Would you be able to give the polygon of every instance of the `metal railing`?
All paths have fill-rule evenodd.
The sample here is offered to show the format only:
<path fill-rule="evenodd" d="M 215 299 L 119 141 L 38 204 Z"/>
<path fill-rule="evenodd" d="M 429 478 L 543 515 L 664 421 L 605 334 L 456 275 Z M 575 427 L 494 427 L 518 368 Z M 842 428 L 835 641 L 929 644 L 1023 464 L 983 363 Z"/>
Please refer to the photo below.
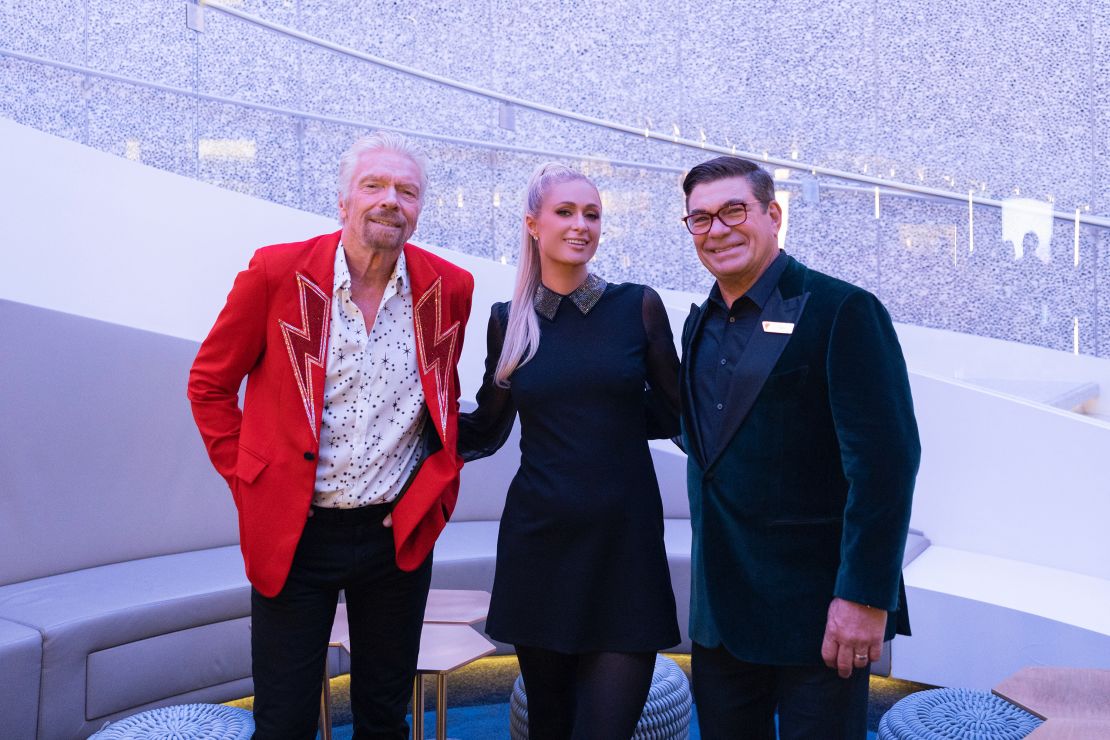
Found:
<path fill-rule="evenodd" d="M 905 197 L 958 202 L 970 207 L 983 206 L 1002 209 L 1006 201 L 976 195 L 972 192 L 962 194 L 936 188 L 849 172 L 808 163 L 725 147 L 610 121 L 531 101 L 437 75 L 328 41 L 210 0 L 186 0 L 189 27 L 203 32 L 204 10 L 211 9 L 278 34 L 354 59 L 363 61 L 407 76 L 500 103 L 615 132 L 683 148 L 738 156 L 814 176 L 821 175 L 850 183 L 843 185 L 812 181 L 819 189 L 852 192 L 887 197 Z M 52 67 L 87 76 L 210 102 L 230 105 L 299 119 L 366 129 L 385 129 L 422 139 L 494 151 L 604 164 L 619 167 L 683 175 L 685 168 L 649 162 L 634 161 L 454 136 L 287 108 L 211 94 L 117 74 L 1 47 L 0 56 Z M 1052 209 L 1048 212 L 1056 219 L 1103 228 L 1110 228 L 1110 218 Z M 777 185 L 807 189 L 806 181 L 776 178 Z"/>
<path fill-rule="evenodd" d="M 778 167 L 831 177 L 873 187 L 855 189 L 872 191 L 876 188 L 965 203 L 970 207 L 978 205 L 1001 209 L 1005 201 L 976 195 L 972 192 L 958 193 L 942 189 L 854 173 L 798 161 L 739 150 L 735 146 L 725 147 L 684 138 L 677 134 L 670 135 L 557 108 L 431 73 L 334 43 L 210 0 L 186 0 L 196 8 L 194 18 L 198 19 L 198 27 L 203 28 L 203 9 L 209 8 L 287 37 L 354 59 L 364 61 L 409 76 L 504 104 L 530 110 L 628 135 L 632 135 L 681 147 L 722 154 L 736 155 Z M 1073 212 L 1051 210 L 1053 218 L 1110 229 L 1110 218 L 1082 214 L 1078 209 Z M 485 143 L 486 147 L 510 150 L 507 146 Z M 667 168 L 656 165 L 650 169 L 682 171 L 677 168 Z"/>
<path fill-rule="evenodd" d="M 416 138 L 493 151 L 540 156 L 547 158 L 603 164 L 616 167 L 683 175 L 687 170 L 681 167 L 555 150 L 535 148 L 409 129 L 380 123 L 321 114 L 224 96 L 215 95 L 127 76 L 0 47 L 0 56 L 59 69 L 90 77 L 219 104 L 225 104 L 293 118 L 347 126 L 360 129 L 376 129 L 392 131 Z M 871 195 L 876 191 L 884 197 L 902 197 L 932 199 L 931 195 L 907 191 L 891 183 L 873 187 L 865 187 L 821 182 L 818 189 Z M 806 182 L 776 178 L 776 187 L 806 188 Z M 1095 219 L 1084 221 L 1093 225 L 1110 227 L 1110 218 L 1103 224 Z"/>

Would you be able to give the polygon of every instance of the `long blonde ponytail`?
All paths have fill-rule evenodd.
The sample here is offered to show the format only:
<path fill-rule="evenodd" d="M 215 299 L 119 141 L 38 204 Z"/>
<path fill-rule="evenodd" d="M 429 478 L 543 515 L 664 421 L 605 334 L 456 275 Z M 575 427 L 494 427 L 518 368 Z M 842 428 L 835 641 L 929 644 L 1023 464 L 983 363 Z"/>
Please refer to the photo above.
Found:
<path fill-rule="evenodd" d="M 503 345 L 494 376 L 496 384 L 502 387 L 508 387 L 510 377 L 515 370 L 532 359 L 538 350 L 540 339 L 540 329 L 533 302 L 536 291 L 540 284 L 540 263 L 537 239 L 530 234 L 524 217 L 522 217 L 521 230 L 521 245 L 518 260 L 517 275 Z M 530 178 L 525 199 L 524 216 L 538 217 L 544 196 L 551 185 L 574 180 L 589 180 L 585 175 L 561 163 L 547 162 L 536 168 Z"/>

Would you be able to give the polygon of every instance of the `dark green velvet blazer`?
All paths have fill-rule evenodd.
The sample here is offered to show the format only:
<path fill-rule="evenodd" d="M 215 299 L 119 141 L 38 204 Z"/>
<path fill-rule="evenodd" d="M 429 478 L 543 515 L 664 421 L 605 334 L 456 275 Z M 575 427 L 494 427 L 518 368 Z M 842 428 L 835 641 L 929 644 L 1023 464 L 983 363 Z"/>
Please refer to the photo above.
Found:
<path fill-rule="evenodd" d="M 901 569 L 920 448 L 905 362 L 889 315 L 874 294 L 813 270 L 790 258 L 737 367 L 728 399 L 730 414 L 716 440 L 697 440 L 689 374 L 692 342 L 698 337 L 706 306 L 692 306 L 682 335 L 683 444 L 688 453 L 688 484 L 693 534 L 690 636 L 705 646 L 724 645 L 735 657 L 752 662 L 786 665 L 819 664 L 828 606 L 834 595 L 890 611 L 886 639 L 909 631 Z M 764 322 L 794 324 L 792 334 L 767 332 Z"/>

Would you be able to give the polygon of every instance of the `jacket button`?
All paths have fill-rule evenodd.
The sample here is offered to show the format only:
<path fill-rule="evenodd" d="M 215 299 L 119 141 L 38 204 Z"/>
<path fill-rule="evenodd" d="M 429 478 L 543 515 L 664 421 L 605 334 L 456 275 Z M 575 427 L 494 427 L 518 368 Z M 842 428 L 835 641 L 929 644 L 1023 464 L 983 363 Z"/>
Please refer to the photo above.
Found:
<path fill-rule="evenodd" d="M 704 475 L 704 480 L 705 482 L 709 482 L 713 481 L 714 477 L 714 473 L 710 472 Z"/>
<path fill-rule="evenodd" d="M 314 453 L 310 451 L 306 451 L 303 456 L 305 460 L 310 461 L 311 461 L 315 459 L 315 455 Z"/>

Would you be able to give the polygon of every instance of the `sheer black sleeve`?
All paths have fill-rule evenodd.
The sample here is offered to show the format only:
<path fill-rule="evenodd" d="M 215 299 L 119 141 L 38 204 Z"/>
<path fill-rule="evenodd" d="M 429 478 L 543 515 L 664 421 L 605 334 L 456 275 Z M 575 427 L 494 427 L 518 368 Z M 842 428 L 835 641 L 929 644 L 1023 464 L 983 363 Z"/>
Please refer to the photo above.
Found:
<path fill-rule="evenodd" d="M 516 410 L 509 389 L 498 387 L 494 381 L 494 372 L 500 358 L 508 319 L 508 303 L 495 303 L 492 307 L 487 332 L 487 353 L 482 385 L 476 396 L 477 407 L 474 411 L 460 415 L 458 425 L 458 454 L 468 462 L 492 455 L 504 444 L 512 429 L 516 414 Z"/>
<path fill-rule="evenodd" d="M 643 323 L 647 340 L 645 360 L 647 375 L 647 387 L 645 391 L 645 402 L 648 436 L 654 439 L 671 438 L 679 434 L 679 362 L 667 313 L 659 296 L 652 288 L 644 286 L 642 309 Z"/>

